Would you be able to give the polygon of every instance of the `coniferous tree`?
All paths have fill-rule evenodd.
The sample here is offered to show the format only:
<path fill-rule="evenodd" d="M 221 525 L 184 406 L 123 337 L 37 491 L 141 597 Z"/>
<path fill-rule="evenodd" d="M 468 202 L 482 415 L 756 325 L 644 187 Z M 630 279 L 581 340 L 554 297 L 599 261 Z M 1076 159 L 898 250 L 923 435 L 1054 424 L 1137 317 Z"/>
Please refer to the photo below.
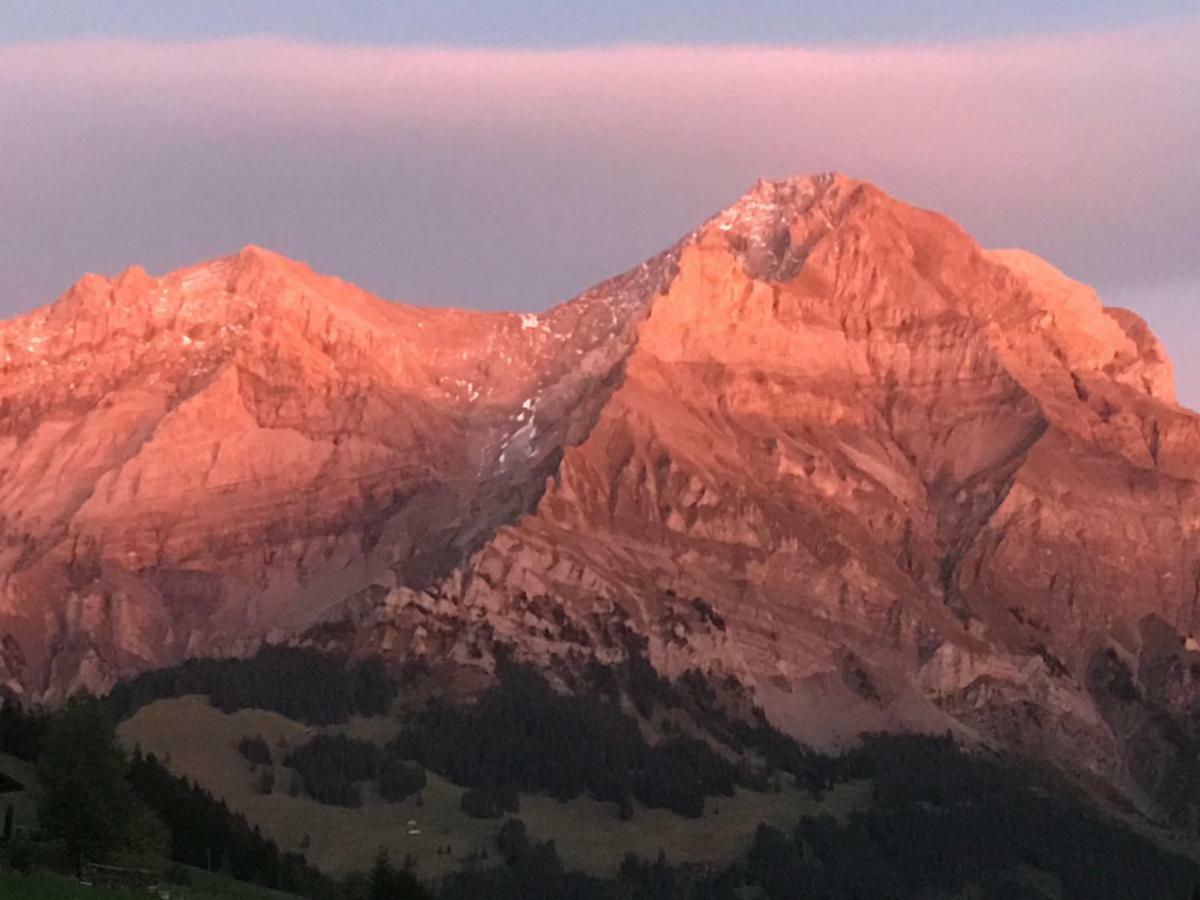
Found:
<path fill-rule="evenodd" d="M 135 758 L 130 767 L 130 780 L 138 797 L 165 823 L 170 835 L 170 856 L 175 862 L 226 873 L 239 880 L 257 882 L 265 886 L 308 896 L 329 896 L 331 888 L 329 880 L 308 865 L 300 854 L 280 852 L 277 846 L 249 824 L 243 816 L 232 813 L 226 805 L 201 788 L 168 772 L 151 753 L 143 758 Z"/>
<path fill-rule="evenodd" d="M 261 765 L 271 765 L 272 759 L 269 746 L 260 734 L 254 738 L 244 737 L 238 742 L 238 749 L 240 753 L 252 766 Z"/>
<path fill-rule="evenodd" d="M 411 864 L 397 870 L 393 865 L 386 850 L 381 849 L 377 855 L 371 871 L 369 887 L 369 900 L 432 900 L 432 896 L 420 883 L 411 870 Z"/>
<path fill-rule="evenodd" d="M 0 706 L 0 751 L 30 762 L 36 759 L 47 725 L 47 717 L 42 713 L 25 710 L 16 700 L 5 698 Z"/>
<path fill-rule="evenodd" d="M 507 860 L 513 860 L 527 853 L 530 847 L 530 841 L 526 827 L 521 819 L 515 818 L 508 818 L 497 834 L 497 846 Z"/>
<path fill-rule="evenodd" d="M 93 700 L 74 701 L 55 717 L 44 740 L 43 750 L 38 760 L 38 773 L 44 791 L 38 819 L 46 832 L 63 840 L 77 872 L 81 870 L 83 855 L 102 854 L 123 845 L 127 840 L 135 804 L 126 776 L 126 761 L 117 743 L 114 728 L 103 708 Z"/>

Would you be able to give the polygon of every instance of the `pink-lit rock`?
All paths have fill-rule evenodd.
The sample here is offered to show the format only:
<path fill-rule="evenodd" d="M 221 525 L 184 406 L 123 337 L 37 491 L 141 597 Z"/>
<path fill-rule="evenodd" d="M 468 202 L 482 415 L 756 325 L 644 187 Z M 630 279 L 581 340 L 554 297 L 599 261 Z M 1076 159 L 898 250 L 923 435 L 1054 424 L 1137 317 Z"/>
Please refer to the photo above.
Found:
<path fill-rule="evenodd" d="M 51 699 L 190 654 L 243 652 L 268 635 L 430 660 L 486 676 L 498 641 L 553 670 L 623 655 L 643 638 L 653 662 L 672 675 L 694 668 L 740 680 L 781 726 L 817 743 L 845 740 L 866 727 L 950 729 L 1082 765 L 1136 793 L 1145 784 L 1125 769 L 1126 740 L 1106 698 L 1088 681 L 1099 651 L 1113 647 L 1134 671 L 1150 656 L 1200 657 L 1183 643 L 1200 625 L 1200 417 L 1176 404 L 1166 353 L 1143 323 L 1024 251 L 984 251 L 954 223 L 838 175 L 762 184 L 661 256 L 541 316 L 421 309 L 391 304 L 258 248 L 158 279 L 134 268 L 113 281 L 89 275 L 54 305 L 0 326 L 0 521 L 5 680 Z M 1176 712 L 1192 702 L 1183 682 L 1154 688 Z"/>

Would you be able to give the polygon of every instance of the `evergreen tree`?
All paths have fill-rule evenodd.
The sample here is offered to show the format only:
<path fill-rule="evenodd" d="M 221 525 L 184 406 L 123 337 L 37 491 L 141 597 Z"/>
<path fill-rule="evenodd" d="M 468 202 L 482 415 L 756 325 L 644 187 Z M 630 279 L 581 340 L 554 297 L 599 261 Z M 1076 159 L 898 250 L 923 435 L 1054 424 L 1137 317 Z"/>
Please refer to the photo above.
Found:
<path fill-rule="evenodd" d="M 239 753 L 253 766 L 260 765 L 272 765 L 272 758 L 269 747 L 265 740 L 259 735 L 254 738 L 242 737 L 238 744 Z"/>
<path fill-rule="evenodd" d="M 521 819 L 515 818 L 509 818 L 500 829 L 497 836 L 497 845 L 506 860 L 513 860 L 526 854 L 529 850 L 531 844 L 526 827 Z"/>
<path fill-rule="evenodd" d="M 370 876 L 369 895 L 370 900 L 432 900 L 432 896 L 420 883 L 408 865 L 399 870 L 392 866 L 387 850 L 381 849 L 376 857 Z"/>
<path fill-rule="evenodd" d="M 117 743 L 113 725 L 101 705 L 89 699 L 73 702 L 52 720 L 38 762 L 38 772 L 44 791 L 38 819 L 47 833 L 63 840 L 77 872 L 81 870 L 83 854 L 102 854 L 125 844 L 134 811 L 134 799 L 127 780 L 125 759 Z"/>
<path fill-rule="evenodd" d="M 44 714 L 26 711 L 16 700 L 4 697 L 0 710 L 0 752 L 8 753 L 23 760 L 31 762 L 35 760 L 45 733 L 47 721 Z"/>

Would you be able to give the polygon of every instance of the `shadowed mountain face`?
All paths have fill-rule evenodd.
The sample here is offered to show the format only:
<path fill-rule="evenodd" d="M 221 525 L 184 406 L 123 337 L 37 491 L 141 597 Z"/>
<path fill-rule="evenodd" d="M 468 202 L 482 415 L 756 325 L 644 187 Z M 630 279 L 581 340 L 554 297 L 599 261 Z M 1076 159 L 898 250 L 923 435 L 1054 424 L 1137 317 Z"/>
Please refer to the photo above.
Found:
<path fill-rule="evenodd" d="M 1028 253 L 983 251 L 953 223 L 838 175 L 763 184 L 661 256 L 539 317 L 395 306 L 259 249 L 157 279 L 132 269 L 113 281 L 88 276 L 53 306 L 0 326 L 0 619 L 9 686 L 56 700 L 77 687 L 105 688 L 121 674 L 199 654 L 243 652 L 267 636 L 411 658 L 487 676 L 499 643 L 555 672 L 643 649 L 668 674 L 695 668 L 742 682 L 778 725 L 813 743 L 835 743 L 868 728 L 951 729 L 1085 769 L 1159 807 L 1194 778 L 1200 649 L 1191 639 L 1200 593 L 1200 418 L 1175 403 L 1169 363 L 1156 339 L 1133 313 L 1102 307 L 1092 292 Z M 1167 812 L 1185 820 L 1196 803 L 1190 794 Z"/>

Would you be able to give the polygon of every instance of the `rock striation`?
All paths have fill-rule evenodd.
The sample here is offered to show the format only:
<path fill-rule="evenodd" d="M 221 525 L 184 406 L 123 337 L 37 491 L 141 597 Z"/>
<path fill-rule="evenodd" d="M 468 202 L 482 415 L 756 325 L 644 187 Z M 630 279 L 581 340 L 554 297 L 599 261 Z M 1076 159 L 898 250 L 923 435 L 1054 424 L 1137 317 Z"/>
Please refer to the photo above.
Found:
<path fill-rule="evenodd" d="M 742 683 L 778 725 L 813 743 L 837 743 L 872 728 L 944 729 L 1077 767 L 1180 822 L 1197 814 L 1196 757 L 1200 667 L 1200 417 L 1176 404 L 1169 360 L 1146 324 L 1027 252 L 983 250 L 954 223 L 840 175 L 763 182 L 663 255 L 540 316 L 419 309 L 389 303 L 258 248 L 157 279 L 135 268 L 112 280 L 88 276 L 52 306 L 0 326 L 0 673 L 11 688 L 55 700 L 78 688 L 104 689 L 122 674 L 196 654 L 242 652 L 264 639 L 305 641 L 429 662 L 485 679 L 501 643 L 568 679 L 586 661 L 643 653 L 668 674 L 694 669 Z"/>

